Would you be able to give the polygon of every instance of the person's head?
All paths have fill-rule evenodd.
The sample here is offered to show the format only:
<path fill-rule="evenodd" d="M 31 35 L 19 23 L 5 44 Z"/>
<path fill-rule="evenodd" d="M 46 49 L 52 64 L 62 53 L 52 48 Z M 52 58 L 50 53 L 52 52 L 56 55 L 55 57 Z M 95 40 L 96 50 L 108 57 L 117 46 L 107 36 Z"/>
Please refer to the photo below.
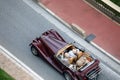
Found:
<path fill-rule="evenodd" d="M 76 53 L 77 51 L 78 50 L 74 48 L 73 50 L 72 48 L 73 53 Z"/>
<path fill-rule="evenodd" d="M 77 66 L 80 67 L 85 63 L 85 59 L 86 58 L 82 57 L 78 59 L 76 63 Z"/>
<path fill-rule="evenodd" d="M 69 55 L 66 51 L 65 56 L 67 59 L 69 56 Z"/>

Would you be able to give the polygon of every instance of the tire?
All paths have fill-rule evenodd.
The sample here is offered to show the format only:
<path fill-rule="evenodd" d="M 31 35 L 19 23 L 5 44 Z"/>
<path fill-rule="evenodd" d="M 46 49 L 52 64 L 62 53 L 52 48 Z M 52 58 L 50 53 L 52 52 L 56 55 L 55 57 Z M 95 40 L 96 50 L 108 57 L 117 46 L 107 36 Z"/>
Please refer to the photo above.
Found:
<path fill-rule="evenodd" d="M 66 80 L 73 80 L 70 75 L 69 73 L 64 73 L 64 76 Z"/>
<path fill-rule="evenodd" d="M 38 56 L 38 50 L 33 46 L 31 46 L 31 51 L 34 56 Z"/>

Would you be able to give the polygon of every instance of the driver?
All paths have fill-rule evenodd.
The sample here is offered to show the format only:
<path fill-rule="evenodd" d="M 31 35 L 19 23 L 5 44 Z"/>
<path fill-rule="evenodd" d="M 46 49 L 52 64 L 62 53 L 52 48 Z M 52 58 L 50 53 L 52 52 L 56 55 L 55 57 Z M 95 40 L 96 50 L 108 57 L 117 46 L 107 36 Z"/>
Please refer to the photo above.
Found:
<path fill-rule="evenodd" d="M 63 55 L 65 55 L 65 58 L 67 58 L 70 64 L 74 62 L 72 61 L 76 61 L 77 60 L 77 56 L 72 52 L 67 52 Z"/>

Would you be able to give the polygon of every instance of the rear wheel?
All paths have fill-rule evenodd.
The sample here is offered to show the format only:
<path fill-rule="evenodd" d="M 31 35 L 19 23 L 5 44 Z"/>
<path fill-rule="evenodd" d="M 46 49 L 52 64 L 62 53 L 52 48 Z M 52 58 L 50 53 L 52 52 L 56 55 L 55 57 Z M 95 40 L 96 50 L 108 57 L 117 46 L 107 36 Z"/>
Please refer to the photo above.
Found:
<path fill-rule="evenodd" d="M 66 80 L 72 80 L 72 79 L 70 75 L 71 74 L 65 73 L 64 72 L 64 76 Z"/>
<path fill-rule="evenodd" d="M 31 51 L 33 55 L 38 56 L 38 50 L 33 46 L 31 46 Z"/>

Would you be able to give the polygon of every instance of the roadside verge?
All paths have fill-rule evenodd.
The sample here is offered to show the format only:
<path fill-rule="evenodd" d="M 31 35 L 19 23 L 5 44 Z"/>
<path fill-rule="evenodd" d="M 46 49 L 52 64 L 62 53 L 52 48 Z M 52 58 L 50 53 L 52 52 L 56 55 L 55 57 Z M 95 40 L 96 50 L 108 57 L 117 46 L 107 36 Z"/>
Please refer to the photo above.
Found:
<path fill-rule="evenodd" d="M 0 45 L 0 68 L 4 70 L 10 75 L 14 78 L 16 79 L 14 80 L 45 80 L 42 78 L 28 67 L 23 63 L 19 60 L 7 50 L 3 47 Z"/>

